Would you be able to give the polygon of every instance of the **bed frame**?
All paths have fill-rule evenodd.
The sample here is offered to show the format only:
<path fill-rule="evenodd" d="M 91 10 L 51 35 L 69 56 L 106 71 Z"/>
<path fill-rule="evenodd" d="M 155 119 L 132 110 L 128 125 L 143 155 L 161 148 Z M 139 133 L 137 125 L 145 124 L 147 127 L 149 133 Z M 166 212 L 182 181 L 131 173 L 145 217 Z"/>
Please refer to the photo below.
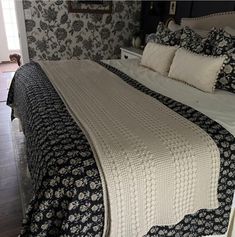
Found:
<path fill-rule="evenodd" d="M 232 12 L 225 12 L 207 15 L 205 16 L 193 18 L 182 18 L 181 21 L 181 26 L 188 26 L 192 28 L 207 30 L 212 29 L 210 28 L 215 27 L 219 28 L 227 26 L 231 27 L 235 29 L 235 11 L 230 11 Z M 234 237 L 235 235 L 235 201 L 234 201 L 232 210 L 230 218 L 230 223 L 227 234 L 223 235 L 216 235 L 210 237 Z M 168 23 L 175 20 L 173 18 L 169 18 L 167 22 Z M 19 125 L 18 129 L 18 133 L 21 130 Z"/>

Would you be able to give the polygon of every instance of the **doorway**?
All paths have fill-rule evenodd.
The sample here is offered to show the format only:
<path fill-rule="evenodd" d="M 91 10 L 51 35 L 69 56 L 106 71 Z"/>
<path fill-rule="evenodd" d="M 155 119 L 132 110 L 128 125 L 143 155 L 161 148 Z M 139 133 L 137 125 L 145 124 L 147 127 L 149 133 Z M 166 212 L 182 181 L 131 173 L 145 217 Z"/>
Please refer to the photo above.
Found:
<path fill-rule="evenodd" d="M 1 39 L 0 58 L 0 62 L 5 62 L 9 61 L 9 55 L 14 53 L 19 54 L 21 53 L 20 46 L 18 29 L 16 17 L 15 3 L 14 0 L 0 0 L 0 35 Z"/>
<path fill-rule="evenodd" d="M 11 61 L 9 56 L 13 54 L 20 55 L 21 53 L 19 37 L 17 21 L 16 15 L 15 0 L 0 0 L 0 37 L 1 41 L 0 54 L 0 102 L 6 101 L 9 87 L 13 76 L 18 67 L 17 61 Z"/>

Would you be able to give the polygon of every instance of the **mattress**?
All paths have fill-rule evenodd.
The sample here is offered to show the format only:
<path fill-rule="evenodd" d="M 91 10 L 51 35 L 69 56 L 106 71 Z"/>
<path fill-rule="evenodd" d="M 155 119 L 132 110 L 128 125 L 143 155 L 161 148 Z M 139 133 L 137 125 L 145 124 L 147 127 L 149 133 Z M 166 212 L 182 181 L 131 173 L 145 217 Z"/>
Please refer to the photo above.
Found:
<path fill-rule="evenodd" d="M 29 206 L 23 226 L 21 236 L 102 236 L 104 225 L 104 211 L 102 187 L 98 168 L 93 156 L 90 145 L 82 131 L 69 114 L 60 98 L 39 65 L 31 63 L 18 70 L 12 83 L 8 99 L 8 103 L 17 113 L 22 123 L 23 130 L 26 136 L 27 150 L 29 168 L 34 184 L 34 196 Z M 219 91 L 212 95 L 206 94 L 188 86 L 157 74 L 145 68 L 139 66 L 139 62 L 135 60 L 111 60 L 101 65 L 118 76 L 124 81 L 138 90 L 156 99 L 182 116 L 188 119 L 207 131 L 216 141 L 221 153 L 221 166 L 218 193 L 218 197 L 220 204 L 219 208 L 208 210 L 203 209 L 184 217 L 178 224 L 167 226 L 153 226 L 144 236 L 199 236 L 213 234 L 225 234 L 228 224 L 234 188 L 234 160 L 233 149 L 226 148 L 227 144 L 233 144 L 234 137 L 222 128 L 219 124 L 223 125 L 230 133 L 234 128 L 233 113 L 223 114 L 230 110 L 223 103 L 230 101 L 233 95 Z M 213 110 L 216 106 L 216 99 L 222 109 Z M 207 115 L 208 117 L 187 106 L 190 106 Z M 77 200 L 76 193 L 83 193 Z"/>

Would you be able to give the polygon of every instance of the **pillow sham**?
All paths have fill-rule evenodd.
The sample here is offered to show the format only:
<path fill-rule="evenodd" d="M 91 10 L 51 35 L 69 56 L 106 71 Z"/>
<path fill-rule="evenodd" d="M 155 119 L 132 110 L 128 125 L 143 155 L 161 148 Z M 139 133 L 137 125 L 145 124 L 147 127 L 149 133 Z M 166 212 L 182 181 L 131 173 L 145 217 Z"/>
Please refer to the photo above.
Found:
<path fill-rule="evenodd" d="M 165 23 L 159 22 L 157 29 L 157 32 L 149 35 L 146 40 L 146 43 L 153 42 L 161 44 L 168 45 L 172 46 L 179 45 L 180 41 L 181 33 L 182 35 L 182 30 L 176 31 L 174 32 L 168 29 L 164 24 Z"/>
<path fill-rule="evenodd" d="M 232 35 L 227 32 L 223 29 L 218 29 L 220 30 L 213 30 L 210 34 L 211 41 L 213 46 L 212 51 L 212 55 L 217 56 L 226 55 L 227 57 L 224 63 L 224 67 L 223 68 L 219 74 L 217 83 L 216 84 L 216 88 L 228 91 L 234 93 L 235 93 L 235 54 L 234 39 Z"/>
<path fill-rule="evenodd" d="M 220 70 L 223 66 L 224 61 L 226 57 L 225 56 L 215 57 L 202 55 L 191 52 L 182 48 L 181 48 L 176 51 L 175 56 L 171 65 L 170 70 L 168 75 L 169 77 L 186 83 L 203 91 L 212 93 L 214 90 L 216 81 Z"/>
<path fill-rule="evenodd" d="M 209 54 L 211 53 L 211 46 L 209 42 L 208 38 L 204 38 L 198 34 L 192 29 L 188 27 L 184 27 L 182 33 L 180 41 L 180 46 L 193 52 L 200 54 L 200 53 Z"/>
<path fill-rule="evenodd" d="M 235 46 L 233 44 L 234 42 L 232 35 L 227 32 L 223 29 L 217 29 L 213 28 L 209 34 L 208 38 L 212 46 L 212 55 L 220 55 L 225 54 Z"/>
<path fill-rule="evenodd" d="M 219 74 L 217 83 L 216 84 L 216 88 L 223 90 L 229 91 L 230 92 L 235 93 L 235 48 L 233 48 L 226 53 L 227 57 L 224 63 L 224 67 Z"/>
<path fill-rule="evenodd" d="M 146 44 L 151 43 L 158 43 L 157 40 L 158 42 L 157 38 L 156 33 L 152 33 L 148 35 L 147 36 L 145 44 L 146 42 Z"/>
<path fill-rule="evenodd" d="M 177 47 L 173 46 L 168 46 L 149 42 L 146 46 L 144 50 L 143 55 L 141 59 L 141 65 L 147 67 L 164 75 L 167 75 L 169 71 L 173 58 L 177 49 Z"/>

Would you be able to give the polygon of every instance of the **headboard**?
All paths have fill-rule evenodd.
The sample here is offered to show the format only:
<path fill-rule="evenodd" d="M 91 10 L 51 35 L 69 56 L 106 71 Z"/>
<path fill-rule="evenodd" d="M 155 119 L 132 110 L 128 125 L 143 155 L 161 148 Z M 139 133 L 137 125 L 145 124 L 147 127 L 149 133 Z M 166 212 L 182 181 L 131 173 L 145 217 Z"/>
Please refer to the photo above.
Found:
<path fill-rule="evenodd" d="M 182 18 L 181 21 L 181 26 L 188 26 L 192 28 L 207 30 L 211 29 L 212 27 L 223 28 L 226 26 L 228 26 L 232 28 L 235 28 L 235 11 L 230 11 L 232 12 L 225 12 L 212 14 L 205 16 L 193 18 Z"/>

